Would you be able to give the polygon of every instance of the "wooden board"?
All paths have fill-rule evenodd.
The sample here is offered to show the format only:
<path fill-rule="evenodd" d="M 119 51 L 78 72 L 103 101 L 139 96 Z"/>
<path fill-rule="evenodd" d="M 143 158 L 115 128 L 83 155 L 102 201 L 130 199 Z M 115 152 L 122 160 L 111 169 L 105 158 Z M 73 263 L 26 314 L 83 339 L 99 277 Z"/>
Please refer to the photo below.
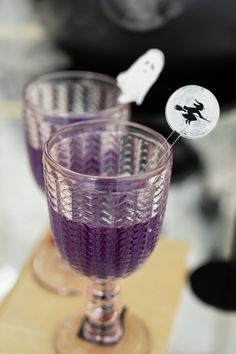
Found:
<path fill-rule="evenodd" d="M 58 326 L 67 318 L 83 311 L 84 297 L 62 297 L 45 290 L 35 282 L 31 272 L 32 257 L 24 268 L 15 287 L 3 302 L 0 308 L 0 354 L 54 354 L 53 339 Z M 121 282 L 123 303 L 145 321 L 151 333 L 152 345 L 151 354 L 163 354 L 167 352 L 170 338 L 180 297 L 186 274 L 186 266 L 185 261 L 188 248 L 186 244 L 162 239 L 146 264 L 137 272 Z"/>

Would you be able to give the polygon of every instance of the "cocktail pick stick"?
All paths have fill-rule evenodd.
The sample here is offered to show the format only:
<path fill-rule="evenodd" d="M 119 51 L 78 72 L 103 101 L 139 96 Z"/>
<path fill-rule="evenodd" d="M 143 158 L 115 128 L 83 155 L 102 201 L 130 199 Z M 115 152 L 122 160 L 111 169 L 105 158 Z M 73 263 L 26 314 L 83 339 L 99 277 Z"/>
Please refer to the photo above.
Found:
<path fill-rule="evenodd" d="M 177 133 L 177 136 L 173 142 L 171 144 L 170 141 L 172 139 L 170 139 L 175 132 L 176 134 L 176 131 L 172 131 L 170 135 L 167 137 L 166 141 L 170 144 L 168 148 L 165 152 L 161 157 L 159 161 L 157 162 L 160 163 L 169 152 L 173 147 L 177 141 L 178 141 L 181 136 L 181 135 Z"/>
<path fill-rule="evenodd" d="M 158 162 L 159 164 L 169 152 L 175 144 L 179 139 L 181 137 L 180 134 L 177 133 L 177 137 L 174 139 L 172 143 L 170 143 L 171 138 L 176 132 L 177 131 L 172 131 L 168 137 L 167 137 L 166 141 L 169 142 L 169 146 L 167 150 L 165 152 L 161 157 Z M 143 172 L 149 168 L 149 166 L 156 162 L 157 158 L 155 154 L 154 154 L 152 158 L 150 159 L 148 163 L 143 166 L 140 172 L 140 173 Z"/>
<path fill-rule="evenodd" d="M 170 139 L 173 134 L 177 132 L 176 131 L 172 131 L 172 132 L 166 140 L 170 145 L 168 149 L 165 153 L 166 154 L 162 155 L 161 160 L 160 158 L 159 163 L 172 148 L 179 139 L 181 136 L 181 135 L 177 133 L 177 136 L 173 142 L 171 144 L 170 142 Z"/>

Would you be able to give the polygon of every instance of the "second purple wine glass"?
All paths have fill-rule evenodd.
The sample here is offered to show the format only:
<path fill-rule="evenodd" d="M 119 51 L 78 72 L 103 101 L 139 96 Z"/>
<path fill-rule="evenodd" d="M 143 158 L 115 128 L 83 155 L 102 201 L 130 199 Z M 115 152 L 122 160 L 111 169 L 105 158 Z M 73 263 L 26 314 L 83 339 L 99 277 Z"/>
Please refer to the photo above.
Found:
<path fill-rule="evenodd" d="M 163 220 L 168 194 L 172 163 L 172 152 L 168 143 L 161 135 L 150 129 L 141 125 L 128 122 L 124 123 L 108 120 L 97 120 L 92 122 L 83 122 L 65 127 L 53 135 L 45 145 L 44 162 L 45 184 L 52 230 L 58 249 L 64 258 L 75 271 L 91 279 L 91 284 L 89 288 L 85 315 L 76 317 L 65 323 L 60 329 L 56 337 L 56 351 L 60 354 L 148 354 L 150 347 L 148 331 L 142 321 L 133 314 L 123 309 L 119 299 L 119 287 L 115 279 L 125 277 L 137 270 L 151 254 L 159 237 Z"/>
<path fill-rule="evenodd" d="M 40 188 L 44 191 L 43 169 L 42 160 L 43 148 L 48 139 L 53 133 L 67 124 L 71 124 L 79 121 L 106 118 L 112 120 L 125 121 L 129 119 L 130 111 L 130 105 L 122 105 L 118 103 L 118 98 L 120 91 L 116 84 L 116 80 L 108 76 L 101 74 L 89 72 L 69 71 L 71 72 L 58 72 L 41 76 L 33 80 L 26 85 L 23 92 L 23 120 L 27 147 L 31 168 L 36 181 Z M 66 262 L 62 260 L 57 249 L 51 240 L 43 246 L 37 254 L 33 263 L 33 269 L 36 279 L 45 287 L 60 294 L 65 295 L 78 294 L 84 287 L 84 278 L 80 278 L 68 267 Z"/>

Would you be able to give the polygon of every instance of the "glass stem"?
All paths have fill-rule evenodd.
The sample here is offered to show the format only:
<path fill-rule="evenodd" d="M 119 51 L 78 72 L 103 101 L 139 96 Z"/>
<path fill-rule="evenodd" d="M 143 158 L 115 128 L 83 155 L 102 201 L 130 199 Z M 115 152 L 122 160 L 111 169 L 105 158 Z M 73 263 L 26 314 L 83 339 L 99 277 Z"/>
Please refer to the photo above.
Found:
<path fill-rule="evenodd" d="M 83 327 L 83 336 L 84 338 L 97 344 L 106 345 L 111 345 L 117 343 L 123 334 L 123 330 L 121 320 L 121 306 L 119 298 L 120 289 L 115 280 L 103 280 L 93 279 L 92 284 L 88 288 L 86 311 L 86 316 Z"/>

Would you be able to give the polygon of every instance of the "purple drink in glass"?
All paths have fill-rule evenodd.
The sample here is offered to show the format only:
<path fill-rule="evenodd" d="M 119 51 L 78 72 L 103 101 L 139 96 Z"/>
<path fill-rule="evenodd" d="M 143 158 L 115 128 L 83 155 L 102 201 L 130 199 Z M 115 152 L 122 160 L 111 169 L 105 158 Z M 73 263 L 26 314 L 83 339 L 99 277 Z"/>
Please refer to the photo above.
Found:
<path fill-rule="evenodd" d="M 38 185 L 41 189 L 43 192 L 44 190 L 44 182 L 43 178 L 42 161 L 42 157 L 43 153 L 42 149 L 36 149 L 31 145 L 27 144 L 27 151 L 28 153 L 31 170 Z"/>
<path fill-rule="evenodd" d="M 88 277 L 95 277 L 101 279 L 106 279 L 110 277 L 117 278 L 124 277 L 133 272 L 149 257 L 156 244 L 162 223 L 163 211 L 159 214 L 143 222 L 124 227 L 96 227 L 71 221 L 50 208 L 49 212 L 52 226 L 52 230 L 58 247 L 62 255 L 72 267 L 72 268 Z"/>
<path fill-rule="evenodd" d="M 44 154 L 44 175 L 51 225 L 55 241 L 62 255 L 74 270 L 92 279 L 86 313 L 79 330 L 78 319 L 68 322 L 60 331 L 56 340 L 56 349 L 59 354 L 72 353 L 80 348 L 83 353 L 101 353 L 94 345 L 113 345 L 119 343 L 114 353 L 119 354 L 129 353 L 140 354 L 147 352 L 148 336 L 141 323 L 136 317 L 132 321 L 137 325 L 136 330 L 126 322 L 124 328 L 120 319 L 121 311 L 118 298 L 119 287 L 115 283 L 116 278 L 125 277 L 139 268 L 151 254 L 159 237 L 166 206 L 172 165 L 172 153 L 170 147 L 164 138 L 157 133 L 141 125 L 133 123 L 123 123 L 107 120 L 98 120 L 91 122 L 83 122 L 65 127 L 51 137 L 45 147 Z M 123 337 L 125 327 L 133 332 Z M 94 344 L 91 348 L 86 341 Z M 109 346 L 109 354 L 114 352 Z"/>

